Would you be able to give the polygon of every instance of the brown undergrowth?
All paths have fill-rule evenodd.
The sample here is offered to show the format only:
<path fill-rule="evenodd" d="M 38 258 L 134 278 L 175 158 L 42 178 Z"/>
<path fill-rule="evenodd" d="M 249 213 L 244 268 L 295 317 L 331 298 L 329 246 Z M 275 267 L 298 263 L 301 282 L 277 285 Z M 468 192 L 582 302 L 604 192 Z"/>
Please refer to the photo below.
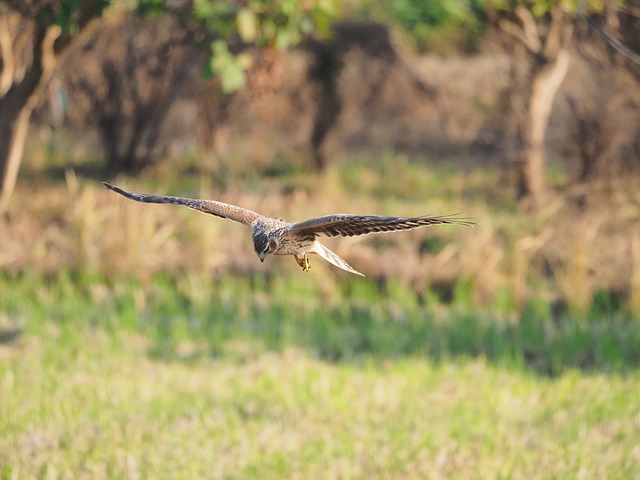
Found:
<path fill-rule="evenodd" d="M 477 306 L 516 311 L 534 297 L 553 306 L 585 313 L 595 302 L 640 313 L 640 190 L 635 179 L 558 191 L 536 214 L 524 214 L 515 208 L 508 192 L 496 193 L 498 174 L 493 170 L 447 171 L 405 164 L 410 173 L 396 178 L 397 184 L 389 185 L 388 172 L 371 166 L 334 167 L 321 176 L 294 175 L 284 178 L 274 177 L 257 184 L 235 180 L 221 189 L 212 187 L 209 175 L 201 174 L 184 183 L 175 181 L 120 179 L 115 182 L 131 190 L 218 199 L 293 221 L 334 212 L 351 212 L 407 215 L 461 213 L 478 221 L 478 227 L 434 227 L 401 234 L 326 240 L 326 244 L 371 278 L 384 282 L 389 279 L 411 285 L 419 295 L 430 287 L 444 297 L 461 282 L 469 287 L 470 301 Z M 0 219 L 0 269 L 12 275 L 31 271 L 53 276 L 62 271 L 92 272 L 109 278 L 126 277 L 147 281 L 157 272 L 209 276 L 271 274 L 307 277 L 288 258 L 273 258 L 262 264 L 256 259 L 246 227 L 183 209 L 133 203 L 105 191 L 96 180 L 80 178 L 68 169 L 65 180 L 57 185 L 21 183 L 8 215 Z M 341 282 L 353 280 L 315 258 L 310 275 Z M 421 192 L 430 191 L 427 200 Z"/>

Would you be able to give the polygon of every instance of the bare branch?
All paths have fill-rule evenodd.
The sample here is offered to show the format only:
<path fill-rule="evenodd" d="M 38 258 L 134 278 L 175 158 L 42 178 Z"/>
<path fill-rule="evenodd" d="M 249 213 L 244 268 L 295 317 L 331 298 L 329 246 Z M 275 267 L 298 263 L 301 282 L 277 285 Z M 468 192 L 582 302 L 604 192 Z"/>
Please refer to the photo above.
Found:
<path fill-rule="evenodd" d="M 499 25 L 500 29 L 523 44 L 529 53 L 534 56 L 538 56 L 543 53 L 543 49 L 535 19 L 529 10 L 524 7 L 517 7 L 514 11 L 519 21 L 519 24 L 514 21 L 508 20 L 500 20 Z"/>
<path fill-rule="evenodd" d="M 611 46 L 617 50 L 620 53 L 636 64 L 640 65 L 640 55 L 625 45 L 623 42 L 616 38 L 614 34 L 607 28 L 601 28 L 597 26 L 591 22 L 588 22 L 590 26 L 600 32 Z"/>
<path fill-rule="evenodd" d="M 554 7 L 551 12 L 551 25 L 545 40 L 544 49 L 544 57 L 550 60 L 555 58 L 560 50 L 565 47 L 570 42 L 573 31 L 573 27 L 571 23 L 565 21 L 565 15 L 560 7 Z"/>
<path fill-rule="evenodd" d="M 0 96 L 4 96 L 12 85 L 22 80 L 29 63 L 32 58 L 29 50 L 33 32 L 32 24 L 17 12 L 3 7 L 0 11 L 0 56 L 2 72 L 0 72 Z"/>
<path fill-rule="evenodd" d="M 514 12 L 520 21 L 523 29 L 525 45 L 526 45 L 528 49 L 539 54 L 542 50 L 542 45 L 541 43 L 537 25 L 534 17 L 530 10 L 522 6 L 518 6 Z"/>
<path fill-rule="evenodd" d="M 9 21 L 5 15 L 0 15 L 0 56 L 2 69 L 0 72 L 0 97 L 5 95 L 9 89 L 13 81 L 14 75 L 16 68 L 11 39 L 10 34 Z"/>
<path fill-rule="evenodd" d="M 522 31 L 521 27 L 509 21 L 501 21 L 499 26 L 503 32 L 508 34 L 520 42 L 525 48 L 529 54 L 535 57 L 540 55 L 542 53 L 538 50 L 533 48 L 527 41 Z"/>
<path fill-rule="evenodd" d="M 561 44 L 563 17 L 563 13 L 558 7 L 554 7 L 551 11 L 551 24 L 547 35 L 546 36 L 544 44 L 544 56 L 548 59 L 554 58 L 560 48 Z"/>
<path fill-rule="evenodd" d="M 512 22 L 507 20 L 501 20 L 499 24 L 499 28 L 505 33 L 512 36 L 517 40 L 521 42 L 528 48 L 527 41 L 522 31 L 521 27 L 520 27 Z"/>
<path fill-rule="evenodd" d="M 619 4 L 612 3 L 607 5 L 607 9 L 611 9 L 611 10 L 623 13 L 627 15 L 633 16 L 640 19 L 640 8 L 636 8 L 631 6 Z"/>

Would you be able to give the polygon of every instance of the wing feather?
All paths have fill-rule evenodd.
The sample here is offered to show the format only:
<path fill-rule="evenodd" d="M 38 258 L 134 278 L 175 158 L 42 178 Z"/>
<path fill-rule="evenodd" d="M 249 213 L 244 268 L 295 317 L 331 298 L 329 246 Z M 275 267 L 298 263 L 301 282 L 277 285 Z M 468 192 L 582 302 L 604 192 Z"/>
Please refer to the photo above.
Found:
<path fill-rule="evenodd" d="M 314 235 L 330 237 L 342 236 L 346 237 L 376 233 L 409 230 L 424 226 L 444 224 L 457 224 L 469 226 L 477 225 L 471 220 L 453 215 L 430 217 L 426 216 L 420 217 L 367 216 L 363 215 L 335 214 L 326 216 L 314 218 L 291 225 L 289 230 L 298 234 L 310 236 Z"/>
<path fill-rule="evenodd" d="M 172 204 L 184 206 L 222 218 L 224 218 L 250 226 L 256 220 L 263 216 L 253 211 L 218 201 L 193 199 L 181 197 L 151 195 L 147 194 L 139 194 L 126 191 L 118 187 L 103 182 L 105 187 L 118 193 L 123 196 L 132 200 L 145 203 L 166 204 Z"/>

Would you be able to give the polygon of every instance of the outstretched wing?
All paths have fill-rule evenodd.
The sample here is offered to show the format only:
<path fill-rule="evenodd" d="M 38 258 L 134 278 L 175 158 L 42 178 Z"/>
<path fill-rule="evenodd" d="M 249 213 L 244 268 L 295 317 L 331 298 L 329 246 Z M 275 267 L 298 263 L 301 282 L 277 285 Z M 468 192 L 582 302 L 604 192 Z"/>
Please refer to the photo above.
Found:
<path fill-rule="evenodd" d="M 193 199 L 180 197 L 139 194 L 126 191 L 118 187 L 103 182 L 105 187 L 118 193 L 125 197 L 139 202 L 161 204 L 172 204 L 184 206 L 203 212 L 242 223 L 249 226 L 256 220 L 263 217 L 261 215 L 250 210 L 221 202 L 206 200 Z"/>
<path fill-rule="evenodd" d="M 469 226 L 477 225 L 476 223 L 468 219 L 453 216 L 421 217 L 404 217 L 372 216 L 341 214 L 336 214 L 311 219 L 291 225 L 289 231 L 302 235 L 334 237 L 339 236 L 354 236 L 375 233 L 409 230 L 424 226 L 444 224 L 457 224 Z"/>

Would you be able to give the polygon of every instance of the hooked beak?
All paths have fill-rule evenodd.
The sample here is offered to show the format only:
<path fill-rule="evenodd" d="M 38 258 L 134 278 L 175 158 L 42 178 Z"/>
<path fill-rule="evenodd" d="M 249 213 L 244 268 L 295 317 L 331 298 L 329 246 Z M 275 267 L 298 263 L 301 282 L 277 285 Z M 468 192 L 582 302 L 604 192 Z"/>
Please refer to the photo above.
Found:
<path fill-rule="evenodd" d="M 264 261 L 266 255 L 262 253 L 261 253 L 257 256 L 259 256 L 261 262 L 265 262 Z"/>

